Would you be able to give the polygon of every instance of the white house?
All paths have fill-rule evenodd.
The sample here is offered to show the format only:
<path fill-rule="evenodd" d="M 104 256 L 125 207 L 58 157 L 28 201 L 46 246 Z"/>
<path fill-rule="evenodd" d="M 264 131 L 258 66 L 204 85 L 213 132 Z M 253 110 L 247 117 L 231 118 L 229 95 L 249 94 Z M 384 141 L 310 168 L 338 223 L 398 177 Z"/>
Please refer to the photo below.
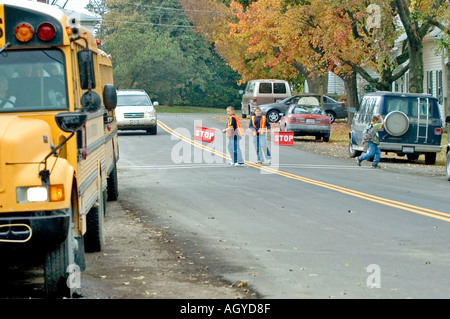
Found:
<path fill-rule="evenodd" d="M 328 72 L 328 82 L 327 93 L 330 94 L 335 94 L 342 95 L 346 93 L 345 88 L 344 81 L 338 76 L 336 74 L 332 72 Z M 312 93 L 314 92 L 309 92 L 309 88 L 306 80 L 305 79 L 304 86 L 304 92 L 307 93 Z"/>
<path fill-rule="evenodd" d="M 76 19 L 76 23 L 81 25 L 87 28 L 92 32 L 95 34 L 96 28 L 101 22 L 102 18 L 99 16 L 92 14 L 83 13 L 65 9 L 61 10 L 70 18 L 74 18 Z M 49 4 L 51 2 L 48 0 L 29 0 L 29 1 L 45 3 Z"/>
<path fill-rule="evenodd" d="M 66 16 L 67 15 L 70 19 L 75 18 L 77 22 L 78 23 L 87 28 L 92 32 L 95 34 L 96 30 L 96 29 L 101 23 L 102 19 L 101 17 L 94 14 L 87 14 L 65 9 L 62 9 L 62 10 Z"/>
<path fill-rule="evenodd" d="M 449 56 L 445 57 L 444 51 L 436 46 L 436 39 L 437 39 L 443 36 L 443 32 L 438 28 L 434 28 L 428 35 L 424 37 L 423 44 L 423 59 L 424 79 L 423 88 L 424 92 L 438 98 L 442 117 L 449 114 L 445 114 L 445 110 L 449 108 L 447 97 L 448 84 L 446 83 L 448 70 Z M 409 82 L 409 71 L 407 71 L 404 76 L 400 78 L 392 84 L 392 91 L 397 92 L 408 92 Z M 399 45 L 407 38 L 403 35 L 398 40 Z"/>

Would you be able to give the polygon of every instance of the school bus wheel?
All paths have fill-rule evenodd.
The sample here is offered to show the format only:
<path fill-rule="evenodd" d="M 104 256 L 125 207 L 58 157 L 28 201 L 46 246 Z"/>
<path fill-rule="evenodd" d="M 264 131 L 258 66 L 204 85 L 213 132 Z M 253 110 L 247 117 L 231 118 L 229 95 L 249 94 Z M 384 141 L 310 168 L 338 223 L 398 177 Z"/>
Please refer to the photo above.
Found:
<path fill-rule="evenodd" d="M 44 286 L 46 295 L 50 297 L 66 297 L 71 298 L 75 290 L 67 282 L 68 277 L 67 272 L 69 265 L 73 265 L 75 260 L 75 241 L 73 236 L 72 221 L 72 203 L 67 212 L 69 214 L 70 218 L 67 236 L 63 242 L 49 249 L 46 253 L 44 267 Z"/>
<path fill-rule="evenodd" d="M 89 211 L 86 217 L 87 230 L 84 236 L 84 240 L 85 248 L 86 252 L 97 252 L 101 251 L 105 242 L 104 225 L 104 220 L 105 216 L 104 209 L 105 205 L 104 200 L 105 200 L 103 191 L 101 193 L 101 197 L 98 201 Z"/>

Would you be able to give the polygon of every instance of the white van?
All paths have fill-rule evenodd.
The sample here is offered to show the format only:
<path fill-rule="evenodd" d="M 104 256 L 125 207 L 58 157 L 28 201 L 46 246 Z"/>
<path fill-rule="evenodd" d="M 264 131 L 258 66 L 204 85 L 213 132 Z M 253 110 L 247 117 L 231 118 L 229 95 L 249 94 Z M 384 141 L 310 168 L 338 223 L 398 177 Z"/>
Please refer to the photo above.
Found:
<path fill-rule="evenodd" d="M 256 79 L 248 82 L 245 91 L 243 93 L 241 105 L 242 117 L 245 118 L 249 115 L 254 113 L 255 107 L 259 105 L 271 103 L 278 102 L 286 98 L 291 97 L 291 92 L 290 87 L 288 82 L 284 80 L 272 79 Z"/>

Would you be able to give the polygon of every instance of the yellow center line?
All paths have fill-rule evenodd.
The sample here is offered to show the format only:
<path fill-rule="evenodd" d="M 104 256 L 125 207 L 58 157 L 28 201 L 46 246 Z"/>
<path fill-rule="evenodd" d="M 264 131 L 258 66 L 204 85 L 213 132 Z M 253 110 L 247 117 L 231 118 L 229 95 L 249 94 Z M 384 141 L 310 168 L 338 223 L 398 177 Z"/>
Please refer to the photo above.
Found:
<path fill-rule="evenodd" d="M 247 165 L 261 170 L 295 180 L 325 188 L 355 197 L 381 204 L 387 206 L 411 212 L 425 216 L 450 222 L 450 214 L 434 210 L 413 205 L 373 195 L 348 188 L 311 179 L 269 167 L 245 161 Z M 194 146 L 226 159 L 230 159 L 230 156 L 193 140 L 178 133 L 162 122 L 158 120 L 158 125 L 164 130 L 170 134 Z"/>

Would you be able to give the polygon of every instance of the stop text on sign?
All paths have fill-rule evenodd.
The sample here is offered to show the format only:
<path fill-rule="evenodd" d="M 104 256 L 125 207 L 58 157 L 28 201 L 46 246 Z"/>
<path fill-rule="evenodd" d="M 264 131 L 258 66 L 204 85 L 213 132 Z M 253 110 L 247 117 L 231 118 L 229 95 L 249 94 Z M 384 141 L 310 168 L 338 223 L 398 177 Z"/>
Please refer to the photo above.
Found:
<path fill-rule="evenodd" d="M 274 145 L 283 145 L 292 146 L 294 142 L 294 132 L 290 131 L 282 132 L 284 131 L 275 131 L 274 134 Z"/>
<path fill-rule="evenodd" d="M 214 140 L 215 134 L 215 130 L 213 129 L 207 128 L 205 127 L 195 126 L 194 133 L 194 138 L 195 140 L 199 140 L 205 142 L 212 143 Z"/>

